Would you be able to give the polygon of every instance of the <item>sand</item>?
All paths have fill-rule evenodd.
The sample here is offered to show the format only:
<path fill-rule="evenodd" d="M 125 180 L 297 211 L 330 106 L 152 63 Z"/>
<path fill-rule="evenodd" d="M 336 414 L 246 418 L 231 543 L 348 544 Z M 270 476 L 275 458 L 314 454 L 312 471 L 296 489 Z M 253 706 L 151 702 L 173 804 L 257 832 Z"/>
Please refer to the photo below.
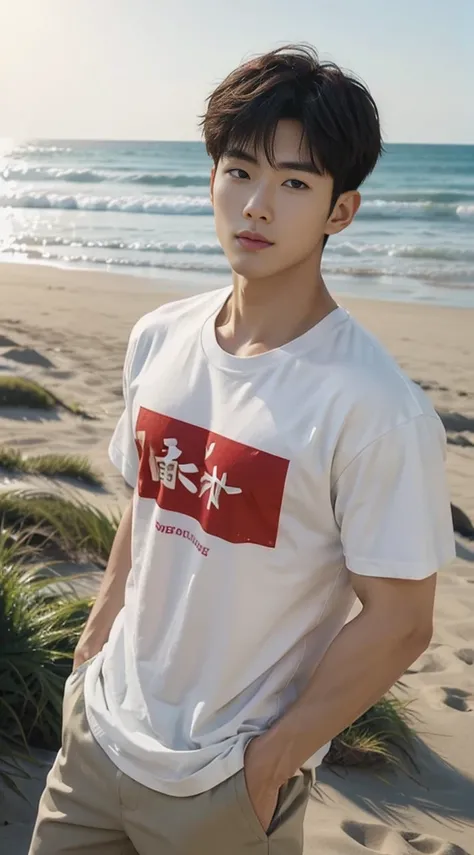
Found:
<path fill-rule="evenodd" d="M 439 577 L 434 638 L 427 652 L 408 670 L 400 690 L 418 716 L 420 776 L 415 781 L 401 774 L 380 776 L 372 772 L 322 770 L 305 819 L 305 855 L 355 855 L 364 851 L 400 855 L 419 852 L 440 855 L 474 854 L 474 542 L 458 537 L 458 560 Z M 96 419 L 87 421 L 62 410 L 50 415 L 0 408 L 0 445 L 11 445 L 27 453 L 70 452 L 85 454 L 105 475 L 107 492 L 83 488 L 79 492 L 103 508 L 122 508 L 130 493 L 107 459 L 107 445 L 122 407 L 121 374 L 127 336 L 135 319 L 177 293 L 175 284 L 110 274 L 2 264 L 0 270 L 0 374 L 22 375 L 42 383 L 68 403 L 78 402 Z M 474 520 L 474 310 L 340 298 L 341 304 L 383 341 L 409 375 L 423 385 L 443 419 L 448 433 L 448 472 L 452 501 Z M 33 805 L 29 807 L 0 789 L 0 827 L 0 851 L 6 855 L 26 853 L 36 803 L 48 765 L 35 772 L 36 779 L 27 785 Z M 31 478 L 1 477 L 0 488 L 35 483 Z"/>

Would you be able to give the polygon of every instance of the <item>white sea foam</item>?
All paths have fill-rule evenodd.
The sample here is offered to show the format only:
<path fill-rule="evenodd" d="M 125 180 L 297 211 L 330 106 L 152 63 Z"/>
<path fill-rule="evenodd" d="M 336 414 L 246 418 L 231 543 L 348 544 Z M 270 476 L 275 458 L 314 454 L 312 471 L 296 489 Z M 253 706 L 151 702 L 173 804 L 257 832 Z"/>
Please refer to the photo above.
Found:
<path fill-rule="evenodd" d="M 371 199 L 363 202 L 358 216 L 374 218 L 396 218 L 398 219 L 428 217 L 429 218 L 450 218 L 455 217 L 460 208 L 467 206 L 458 206 L 454 203 L 443 203 L 424 200 L 410 201 L 397 201 L 381 199 Z"/>
<path fill-rule="evenodd" d="M 207 196 L 188 196 L 184 195 L 168 196 L 98 196 L 84 193 L 72 194 L 51 193 L 29 190 L 12 190 L 0 195 L 0 207 L 33 208 L 45 209 L 52 208 L 69 210 L 106 211 L 171 215 L 212 215 L 211 202 Z M 456 217 L 464 218 L 474 216 L 474 205 L 460 205 L 423 202 L 402 202 L 379 200 L 366 201 L 361 208 L 360 217 L 384 217 L 409 218 L 422 216 L 451 218 Z"/>
<path fill-rule="evenodd" d="M 4 168 L 0 173 L 0 177 L 6 181 L 83 183 L 88 184 L 108 182 L 122 184 L 133 184 L 169 187 L 178 187 L 205 186 L 209 185 L 209 176 L 205 174 L 188 173 L 148 172 L 132 171 L 127 169 L 117 170 L 111 170 L 80 168 L 66 168 L 23 165 L 12 165 Z"/>
<path fill-rule="evenodd" d="M 474 205 L 459 205 L 456 210 L 457 215 L 462 219 L 465 218 L 470 218 L 474 217 Z"/>
<path fill-rule="evenodd" d="M 129 256 L 99 255 L 93 252 L 69 252 L 62 254 L 49 247 L 38 246 L 34 248 L 25 244 L 5 246 L 0 252 L 9 256 L 17 254 L 31 261 L 43 261 L 49 263 L 84 265 L 89 267 L 108 266 L 119 268 L 166 270 L 222 275 L 230 273 L 230 267 L 224 258 L 220 259 L 196 255 L 189 258 L 179 254 L 156 258 L 133 258 Z M 360 279 L 409 278 L 431 284 L 433 286 L 471 290 L 474 286 L 474 273 L 472 268 L 447 267 L 441 271 L 426 267 L 402 268 L 371 264 L 364 265 L 352 264 L 342 265 L 325 260 L 324 271 L 328 274 Z"/>
<path fill-rule="evenodd" d="M 39 235 L 24 233 L 13 238 L 16 245 L 51 247 L 55 246 L 119 250 L 128 251 L 132 250 L 147 253 L 217 255 L 222 255 L 223 251 L 219 243 L 198 241 L 159 241 L 108 239 L 89 239 L 78 235 L 71 238 L 49 234 Z M 360 258 L 379 256 L 390 258 L 398 258 L 463 262 L 474 261 L 474 250 L 458 246 L 394 244 L 356 243 L 345 241 L 341 243 L 328 243 L 325 252 L 325 259 L 337 256 Z"/>
<path fill-rule="evenodd" d="M 117 239 L 87 239 L 79 236 L 72 238 L 57 236 L 49 234 L 45 236 L 31 235 L 26 233 L 17 235 L 14 240 L 15 245 L 28 247 L 37 246 L 45 248 L 57 246 L 120 250 L 128 251 L 153 252 L 168 254 L 176 254 L 223 255 L 222 247 L 216 242 L 184 241 L 175 242 L 138 240 L 128 241 Z"/>
<path fill-rule="evenodd" d="M 19 208 L 57 209 L 93 211 L 108 211 L 138 213 L 176 215 L 212 215 L 212 208 L 210 200 L 206 197 L 178 196 L 151 197 L 147 196 L 135 197 L 126 196 L 116 197 L 81 194 L 66 195 L 55 193 L 31 192 L 20 192 L 15 191 L 0 194 L 0 208 L 14 207 Z"/>
<path fill-rule="evenodd" d="M 104 266 L 109 266 L 125 268 L 167 270 L 186 271 L 219 274 L 230 274 L 230 268 L 227 262 L 223 261 L 207 262 L 183 258 L 155 261 L 144 259 L 136 259 L 128 257 L 101 256 L 85 253 L 62 254 L 36 249 L 30 249 L 21 254 L 30 261 L 44 261 L 49 263 L 72 264 L 81 264 L 89 267 Z M 15 256 L 14 248 L 10 246 L 0 250 L 6 256 Z"/>
<path fill-rule="evenodd" d="M 474 261 L 474 250 L 459 246 L 448 247 L 441 245 L 390 244 L 356 243 L 347 241 L 340 243 L 328 243 L 325 252 L 325 257 L 332 256 L 347 256 L 351 257 L 382 256 L 411 259 L 449 261 Z"/>

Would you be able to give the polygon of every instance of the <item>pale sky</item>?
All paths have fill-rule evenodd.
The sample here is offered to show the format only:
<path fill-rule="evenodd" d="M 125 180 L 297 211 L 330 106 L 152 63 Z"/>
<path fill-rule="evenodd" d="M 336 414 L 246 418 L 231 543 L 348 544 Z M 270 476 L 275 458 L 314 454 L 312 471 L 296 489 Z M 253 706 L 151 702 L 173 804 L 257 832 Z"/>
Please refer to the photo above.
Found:
<path fill-rule="evenodd" d="M 204 110 L 205 98 L 216 84 L 243 59 L 290 41 L 307 41 L 316 46 L 323 58 L 332 59 L 359 75 L 368 85 L 379 104 L 385 138 L 391 142 L 474 143 L 474 0 L 229 0 L 15 0 L 0 0 L 0 136 L 19 140 L 28 138 L 91 139 L 199 139 L 196 116 Z"/>

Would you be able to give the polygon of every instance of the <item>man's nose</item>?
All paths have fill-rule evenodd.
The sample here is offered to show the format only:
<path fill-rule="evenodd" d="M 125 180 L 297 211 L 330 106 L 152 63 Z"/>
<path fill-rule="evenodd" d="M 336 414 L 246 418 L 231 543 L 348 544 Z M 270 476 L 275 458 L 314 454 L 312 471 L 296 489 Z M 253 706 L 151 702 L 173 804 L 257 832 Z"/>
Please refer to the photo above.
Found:
<path fill-rule="evenodd" d="M 243 214 L 246 219 L 251 220 L 269 222 L 273 219 L 273 206 L 269 190 L 263 186 L 259 186 L 248 200 L 243 210 Z"/>

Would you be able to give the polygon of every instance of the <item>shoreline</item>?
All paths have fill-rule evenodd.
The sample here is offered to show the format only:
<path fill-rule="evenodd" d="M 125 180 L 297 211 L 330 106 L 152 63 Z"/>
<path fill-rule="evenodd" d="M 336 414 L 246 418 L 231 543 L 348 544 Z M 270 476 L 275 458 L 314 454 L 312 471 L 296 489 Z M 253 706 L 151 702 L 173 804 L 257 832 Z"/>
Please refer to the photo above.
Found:
<path fill-rule="evenodd" d="M 138 280 L 143 284 L 148 283 L 151 290 L 160 291 L 153 286 L 164 282 L 178 293 L 182 289 L 184 296 L 225 287 L 230 279 L 230 269 L 229 277 L 220 279 L 210 277 L 206 285 L 206 274 L 191 270 L 187 276 L 186 271 L 176 270 L 174 276 L 147 275 L 146 268 L 132 268 L 134 272 L 111 265 L 97 266 L 76 266 L 68 264 L 42 262 L 38 260 L 20 259 L 13 260 L 0 257 L 0 271 L 3 266 L 33 269 L 59 270 L 67 274 L 71 272 L 101 276 L 124 278 L 131 281 Z M 404 299 L 406 292 L 403 286 L 404 279 L 400 279 L 400 297 L 396 297 L 396 288 L 375 295 L 367 293 L 357 293 L 352 289 L 337 288 L 342 282 L 350 282 L 350 277 L 328 271 L 325 278 L 330 286 L 329 290 L 337 297 L 353 301 L 366 300 L 378 303 L 391 303 L 409 306 L 413 305 L 461 310 L 474 310 L 474 292 L 470 287 L 450 288 L 453 295 L 461 295 L 461 299 L 451 302 L 447 299 L 432 300 L 426 297 Z M 359 276 L 356 281 L 364 282 L 364 287 L 370 290 L 371 277 Z M 450 290 L 440 288 L 440 293 L 447 295 Z M 469 295 L 466 299 L 462 299 L 462 295 Z"/>

